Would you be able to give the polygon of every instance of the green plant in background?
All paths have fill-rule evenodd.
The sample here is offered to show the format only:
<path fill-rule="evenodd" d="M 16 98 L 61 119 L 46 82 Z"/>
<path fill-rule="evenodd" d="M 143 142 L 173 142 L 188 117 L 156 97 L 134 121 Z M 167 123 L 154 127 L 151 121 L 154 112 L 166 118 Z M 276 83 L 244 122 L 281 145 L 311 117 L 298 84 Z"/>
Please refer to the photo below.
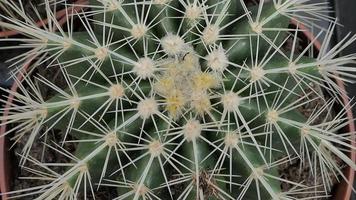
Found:
<path fill-rule="evenodd" d="M 307 193 L 313 198 L 327 196 L 331 188 L 332 175 L 342 175 L 341 166 L 334 160 L 335 155 L 355 170 L 356 166 L 347 156 L 347 151 L 355 148 L 350 144 L 353 133 L 336 133 L 349 122 L 345 113 L 351 106 L 339 98 L 346 93 L 335 83 L 334 78 L 349 82 L 354 79 L 354 68 L 346 67 L 356 59 L 355 54 L 338 57 L 340 52 L 355 40 L 356 36 L 349 36 L 333 47 L 329 46 L 335 24 L 333 19 L 327 16 L 327 4 L 310 4 L 308 0 L 276 0 L 249 6 L 242 1 L 228 0 L 91 0 L 76 6 L 82 7 L 82 12 L 70 12 L 73 5 L 65 0 L 45 1 L 46 13 L 49 20 L 46 28 L 38 28 L 33 19 L 25 15 L 23 7 L 11 1 L 2 0 L 1 5 L 18 14 L 20 19 L 4 15 L 0 26 L 23 33 L 27 38 L 9 38 L 2 41 L 21 41 L 22 45 L 2 48 L 30 48 L 28 52 L 15 58 L 14 73 L 24 73 L 24 81 L 18 81 L 19 91 L 6 91 L 16 97 L 10 107 L 1 109 L 2 113 L 8 111 L 9 115 L 0 118 L 3 125 L 16 124 L 5 133 L 12 136 L 15 142 L 26 140 L 21 155 L 21 168 L 30 163 L 38 168 L 29 170 L 33 175 L 32 179 L 44 180 L 46 184 L 36 187 L 9 193 L 13 198 L 36 194 L 36 199 L 93 199 L 97 190 L 106 187 L 117 189 L 118 199 L 295 199 L 295 195 Z M 314 22 L 324 20 L 331 23 L 329 30 L 322 30 L 319 35 L 326 34 L 323 44 L 315 59 L 308 56 L 315 41 L 309 43 L 301 50 L 298 36 L 303 30 L 288 27 L 291 19 L 298 20 L 309 27 L 315 27 Z M 323 186 L 312 188 L 301 183 L 288 180 L 279 175 L 278 166 L 298 160 L 304 165 L 310 165 L 310 173 L 317 178 L 316 168 L 321 169 Z M 48 163 L 37 160 L 31 156 L 32 143 L 55 129 L 63 140 L 59 143 L 48 143 L 44 146 L 56 151 L 68 158 L 69 163 Z M 47 71 L 59 68 L 67 87 L 62 87 L 41 76 L 22 72 L 22 63 L 29 58 L 38 58 L 29 71 L 35 70 L 37 66 L 49 63 Z M 56 6 L 67 7 L 67 24 L 61 28 L 56 17 Z M 314 102 L 322 102 L 323 106 L 315 110 L 308 116 L 303 115 L 299 108 Z M 41 94 L 39 86 L 49 88 L 57 94 L 48 99 Z M 85 31 L 75 32 L 74 18 L 78 19 Z M 342 104 L 342 110 L 336 114 L 331 111 L 335 103 Z M 75 143 L 74 153 L 64 147 L 66 143 Z M 292 185 L 290 190 L 282 192 L 281 183 Z M 64 173 L 57 172 L 53 167 L 64 167 Z M 329 94 L 327 98 L 319 92 L 318 87 Z"/>

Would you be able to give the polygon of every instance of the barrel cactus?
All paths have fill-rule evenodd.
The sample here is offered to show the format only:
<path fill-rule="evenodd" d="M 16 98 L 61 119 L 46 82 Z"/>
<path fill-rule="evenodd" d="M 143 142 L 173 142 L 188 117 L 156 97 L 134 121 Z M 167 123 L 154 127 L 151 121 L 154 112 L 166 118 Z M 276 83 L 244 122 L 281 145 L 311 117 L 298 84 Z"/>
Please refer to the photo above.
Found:
<path fill-rule="evenodd" d="M 310 198 L 327 197 L 332 187 L 331 180 L 334 175 L 343 178 L 341 166 L 337 162 L 336 156 L 352 169 L 356 169 L 355 165 L 348 156 L 348 151 L 356 149 L 352 146 L 353 132 L 339 132 L 349 121 L 345 114 L 352 106 L 341 98 L 346 93 L 334 80 L 352 82 L 355 77 L 352 73 L 355 69 L 346 65 L 354 63 L 355 54 L 339 56 L 340 52 L 356 39 L 350 35 L 330 49 L 330 43 L 336 21 L 327 15 L 327 5 L 301 0 L 277 0 L 248 4 L 242 0 L 91 0 L 72 4 L 65 0 L 44 1 L 48 21 L 40 28 L 32 18 L 25 15 L 22 5 L 10 0 L 2 0 L 0 4 L 21 18 L 4 14 L 0 26 L 17 31 L 27 37 L 9 38 L 0 41 L 18 41 L 20 45 L 6 48 L 25 48 L 30 50 L 14 59 L 13 72 L 23 74 L 24 80 L 16 80 L 20 88 L 16 92 L 3 89 L 15 97 L 9 107 L 0 110 L 9 114 L 0 117 L 2 126 L 8 125 L 6 136 L 13 136 L 15 143 L 26 140 L 20 156 L 20 166 L 25 167 L 29 162 L 37 168 L 31 168 L 32 178 L 46 181 L 45 185 L 6 193 L 15 199 L 34 194 L 37 199 L 93 199 L 98 190 L 107 187 L 116 192 L 118 199 L 297 199 L 297 194 L 308 194 Z M 55 129 L 62 142 L 44 144 L 68 158 L 68 163 L 53 163 L 43 162 L 31 156 L 32 145 Z M 297 160 L 304 166 L 308 165 L 312 176 L 323 181 L 321 187 L 308 185 L 283 178 L 279 173 L 279 166 Z M 301 47 L 298 37 L 305 31 L 298 27 L 302 24 L 310 28 L 317 27 L 315 23 L 323 20 L 329 22 L 330 27 L 321 31 L 314 40 Z M 64 78 L 66 87 L 62 87 L 43 77 L 30 72 L 46 63 L 48 71 L 58 68 Z M 66 24 L 62 27 L 57 16 L 57 7 L 66 7 Z M 307 116 L 301 110 L 304 106 L 321 101 L 321 105 Z M 324 36 L 320 50 L 312 58 L 310 52 L 320 35 Z M 47 99 L 40 92 L 39 85 L 45 86 L 56 94 Z M 36 58 L 26 73 L 23 69 L 23 63 L 30 58 Z M 67 143 L 74 143 L 75 149 L 71 151 L 65 147 Z M 282 183 L 290 184 L 290 189 L 286 190 L 281 188 Z M 342 105 L 340 111 L 335 112 L 335 104 Z M 291 20 L 297 21 L 296 27 L 289 26 Z M 52 168 L 59 167 L 64 169 L 63 174 Z M 78 24 L 78 20 L 83 31 L 75 31 Z"/>

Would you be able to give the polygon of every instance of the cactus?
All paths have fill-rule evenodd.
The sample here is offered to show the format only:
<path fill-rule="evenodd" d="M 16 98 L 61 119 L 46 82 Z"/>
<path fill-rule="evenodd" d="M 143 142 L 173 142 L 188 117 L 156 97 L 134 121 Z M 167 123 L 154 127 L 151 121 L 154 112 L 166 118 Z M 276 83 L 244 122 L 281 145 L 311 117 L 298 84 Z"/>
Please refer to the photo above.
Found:
<path fill-rule="evenodd" d="M 92 0 L 79 4 L 71 4 L 65 0 L 44 2 L 48 23 L 42 28 L 37 27 L 33 19 L 26 16 L 21 6 L 9 0 L 2 0 L 0 5 L 19 15 L 22 19 L 4 15 L 0 26 L 19 32 L 27 37 L 7 38 L 0 41 L 19 41 L 24 44 L 7 48 L 31 48 L 28 52 L 15 58 L 14 74 L 22 73 L 25 79 L 16 81 L 20 88 L 16 92 L 3 89 L 15 97 L 11 106 L 0 111 L 10 113 L 0 118 L 3 125 L 15 124 L 14 128 L 8 129 L 4 136 L 14 135 L 15 142 L 26 140 L 22 152 L 20 166 L 26 166 L 29 162 L 39 168 L 31 170 L 34 179 L 47 180 L 46 185 L 8 193 L 13 199 L 35 194 L 37 199 L 92 199 L 98 189 L 107 187 L 117 192 L 117 199 L 294 199 L 296 194 L 309 193 L 309 198 L 327 197 L 331 188 L 330 180 L 333 175 L 343 177 L 341 168 L 332 156 L 337 156 L 348 166 L 356 170 L 356 166 L 347 155 L 347 151 L 353 150 L 353 132 L 338 133 L 349 121 L 346 115 L 351 106 L 340 98 L 346 92 L 334 81 L 339 78 L 346 83 L 355 80 L 354 68 L 348 67 L 356 58 L 354 54 L 339 56 L 340 52 L 355 40 L 356 36 L 350 35 L 333 47 L 329 48 L 336 21 L 327 15 L 327 5 L 311 3 L 307 0 L 276 0 L 269 2 L 261 1 L 257 5 L 249 6 L 244 1 L 226 0 Z M 304 184 L 285 179 L 279 175 L 278 166 L 298 159 L 304 165 L 310 165 L 310 173 L 316 175 L 315 171 L 317 167 L 321 169 L 323 186 L 314 189 Z M 44 163 L 31 156 L 31 147 L 38 138 L 46 135 L 52 130 L 60 130 L 61 143 L 45 144 L 70 159 L 69 163 Z M 324 20 L 330 22 L 330 27 L 316 36 L 325 35 L 321 48 L 316 57 L 310 57 L 309 53 L 317 40 L 310 41 L 300 52 L 297 38 L 304 30 L 289 27 L 291 19 L 312 28 L 316 21 Z M 43 77 L 30 72 L 43 63 L 48 63 L 47 71 L 58 67 L 66 82 L 66 87 L 61 87 Z M 308 116 L 303 115 L 299 108 L 313 102 L 323 102 L 323 106 Z M 67 24 L 61 28 L 54 5 L 66 7 Z M 57 94 L 47 100 L 42 96 L 38 85 L 46 86 Z M 29 58 L 37 58 L 28 73 L 23 72 L 23 63 Z M 73 19 L 79 20 L 85 31 L 75 32 Z M 75 151 L 71 152 L 62 145 L 68 143 L 75 143 Z M 284 192 L 281 188 L 282 183 L 292 184 L 292 189 Z M 332 113 L 336 104 L 342 105 L 340 112 Z M 64 168 L 64 174 L 53 170 L 54 166 Z M 290 49 L 283 48 L 288 41 L 293 41 Z M 79 6 L 81 11 L 72 11 Z M 316 88 L 322 88 L 323 95 Z M 321 122 L 315 121 L 321 117 Z"/>

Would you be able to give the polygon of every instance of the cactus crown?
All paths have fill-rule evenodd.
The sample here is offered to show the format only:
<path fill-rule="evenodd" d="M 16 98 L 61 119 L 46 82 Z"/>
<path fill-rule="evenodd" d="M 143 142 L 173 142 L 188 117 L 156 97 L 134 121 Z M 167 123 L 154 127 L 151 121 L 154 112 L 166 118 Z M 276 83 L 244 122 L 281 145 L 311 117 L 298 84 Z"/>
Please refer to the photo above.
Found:
<path fill-rule="evenodd" d="M 257 5 L 248 5 L 242 0 L 133 0 L 90 0 L 71 4 L 65 0 L 45 1 L 47 23 L 40 29 L 33 19 L 25 15 L 23 7 L 9 0 L 3 0 L 0 4 L 11 13 L 16 13 L 22 19 L 17 19 L 4 15 L 0 26 L 19 32 L 28 37 L 2 39 L 2 41 L 19 41 L 23 43 L 22 48 L 32 48 L 27 53 L 14 58 L 14 74 L 23 72 L 23 80 L 17 80 L 18 91 L 7 91 L 15 97 L 10 106 L 2 109 L 1 125 L 15 124 L 14 128 L 8 129 L 5 135 L 13 134 L 16 141 L 26 140 L 21 156 L 21 167 L 31 163 L 38 169 L 25 168 L 33 174 L 33 179 L 47 180 L 46 184 L 26 190 L 12 192 L 6 195 L 20 198 L 27 195 L 36 195 L 35 199 L 92 199 L 98 189 L 109 187 L 117 191 L 117 199 L 294 199 L 301 194 L 308 194 L 309 198 L 328 196 L 332 185 L 330 181 L 333 175 L 342 175 L 341 168 L 332 156 L 336 156 L 355 170 L 356 166 L 343 150 L 352 150 L 353 133 L 347 132 L 340 134 L 336 132 L 350 122 L 345 113 L 350 109 L 350 104 L 339 97 L 346 93 L 334 80 L 338 79 L 349 82 L 354 80 L 354 68 L 346 66 L 355 61 L 355 54 L 338 57 L 340 52 L 356 39 L 350 35 L 334 47 L 328 48 L 336 22 L 326 14 L 327 5 L 311 3 L 307 0 L 275 0 L 271 2 L 260 1 Z M 42 162 L 31 156 L 32 145 L 39 138 L 46 136 L 52 130 L 60 130 L 59 134 L 62 139 L 61 143 L 46 143 L 45 147 L 53 149 L 68 158 L 69 163 L 52 163 Z M 312 186 L 289 180 L 280 176 L 278 166 L 299 160 L 302 166 L 310 166 L 310 173 L 316 178 L 321 172 L 322 182 Z M 307 56 L 317 41 L 310 41 L 301 51 L 298 37 L 303 31 L 299 26 L 315 27 L 318 20 L 326 20 L 331 24 L 329 29 L 321 31 L 318 36 L 326 34 L 316 58 Z M 66 83 L 66 87 L 61 87 L 41 76 L 24 72 L 22 63 L 29 58 L 37 58 L 30 71 L 43 64 L 48 64 L 47 70 L 59 69 Z M 301 107 L 314 102 L 322 103 L 308 116 L 302 114 Z M 65 7 L 67 25 L 61 26 L 56 6 Z M 57 93 L 48 99 L 42 96 L 39 85 Z M 75 31 L 74 19 L 78 19 L 85 30 L 80 32 Z M 74 142 L 76 151 L 71 152 L 62 145 Z M 342 104 L 341 112 L 332 113 L 334 104 Z M 289 28 L 290 20 L 297 20 L 298 26 Z M 289 184 L 291 189 L 281 190 L 282 183 Z M 62 168 L 63 174 L 52 167 Z"/>

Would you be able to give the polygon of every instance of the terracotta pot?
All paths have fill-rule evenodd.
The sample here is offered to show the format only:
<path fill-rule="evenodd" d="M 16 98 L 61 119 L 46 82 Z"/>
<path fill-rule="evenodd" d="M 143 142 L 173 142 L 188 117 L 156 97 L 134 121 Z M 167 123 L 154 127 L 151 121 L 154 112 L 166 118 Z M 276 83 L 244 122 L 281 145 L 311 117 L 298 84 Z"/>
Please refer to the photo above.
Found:
<path fill-rule="evenodd" d="M 355 174 L 355 172 L 351 167 L 347 167 L 344 171 L 344 176 L 346 177 L 347 181 L 346 180 L 342 180 L 342 182 L 338 184 L 336 189 L 335 196 L 332 198 L 335 200 L 350 200 L 352 192 Z M 347 117 L 349 122 L 347 126 L 343 128 L 345 131 L 353 133 L 355 132 L 355 124 L 353 118 L 353 114 L 349 104 L 348 103 L 348 97 L 346 96 L 342 96 L 343 103 L 348 106 L 345 110 L 347 110 Z M 300 29 L 305 30 L 307 31 L 302 32 L 309 41 L 313 41 L 315 38 L 314 34 L 309 31 L 308 30 L 304 25 L 299 23 L 296 21 L 292 20 L 291 22 L 296 26 L 298 25 Z M 336 80 L 336 81 L 339 87 L 344 91 L 346 92 L 344 83 L 341 79 Z M 356 151 L 352 150 L 349 155 L 349 156 L 354 163 L 356 162 Z M 314 47 L 319 51 L 321 47 L 321 43 L 317 40 L 315 40 Z M 351 136 L 353 146 L 356 147 L 356 138 L 354 134 Z"/>
<path fill-rule="evenodd" d="M 6 137 L 0 137 L 0 192 L 5 193 L 10 191 L 10 185 L 12 178 L 11 163 L 9 157 L 8 142 Z M 348 181 L 343 180 L 342 182 L 338 184 L 337 189 L 333 198 L 333 199 L 338 200 L 350 200 L 352 192 L 352 187 L 354 180 L 355 172 L 352 168 L 348 167 L 344 170 L 344 174 Z M 347 116 L 349 120 L 348 124 L 345 128 L 346 131 L 351 132 L 355 132 L 355 123 L 354 125 L 352 110 L 347 108 Z M 303 33 L 311 42 L 315 38 L 313 34 L 307 31 L 303 31 Z M 352 150 L 349 156 L 355 163 L 356 159 L 356 151 Z M 8 98 L 7 104 L 5 106 L 7 109 L 10 105 L 13 100 L 13 96 L 11 94 Z M 0 126 L 0 135 L 3 135 L 6 131 L 7 126 Z M 337 84 L 344 90 L 345 90 L 344 84 L 341 80 L 337 80 Z M 10 91 L 17 91 L 18 86 L 15 82 Z M 321 45 L 317 40 L 314 45 L 316 49 L 320 49 Z M 345 96 L 341 96 L 346 106 L 349 99 Z M 2 200 L 8 200 L 8 195 L 5 194 L 2 196 Z M 21 74 L 17 75 L 18 80 L 22 80 L 23 78 Z M 302 29 L 307 30 L 303 25 L 299 24 L 297 25 Z M 29 64 L 24 65 L 24 71 L 28 68 Z M 351 140 L 355 141 L 355 136 L 353 135 Z M 292 24 L 296 24 L 298 23 L 292 20 Z M 354 141 L 352 145 L 356 147 L 356 143 Z M 4 115 L 9 115 L 5 110 Z"/>
<path fill-rule="evenodd" d="M 12 174 L 10 158 L 9 148 L 8 142 L 9 142 L 7 137 L 0 137 L 0 193 L 5 193 L 9 191 L 10 191 L 10 186 Z M 13 95 L 9 95 L 8 98 L 5 108 L 9 108 L 12 102 L 14 97 Z M 4 135 L 6 131 L 7 127 L 6 125 L 0 127 L 0 136 Z M 26 72 L 30 65 L 31 59 L 24 65 L 23 72 Z M 16 82 L 11 86 L 11 91 L 15 91 L 18 89 L 18 85 Z M 23 73 L 19 73 L 16 78 L 20 81 L 23 80 Z M 5 194 L 1 196 L 2 200 L 6 200 L 8 199 L 6 194 Z M 5 109 L 4 116 L 8 116 L 8 110 L 7 112 Z M 2 123 L 2 124 L 6 122 L 5 119 Z"/>

